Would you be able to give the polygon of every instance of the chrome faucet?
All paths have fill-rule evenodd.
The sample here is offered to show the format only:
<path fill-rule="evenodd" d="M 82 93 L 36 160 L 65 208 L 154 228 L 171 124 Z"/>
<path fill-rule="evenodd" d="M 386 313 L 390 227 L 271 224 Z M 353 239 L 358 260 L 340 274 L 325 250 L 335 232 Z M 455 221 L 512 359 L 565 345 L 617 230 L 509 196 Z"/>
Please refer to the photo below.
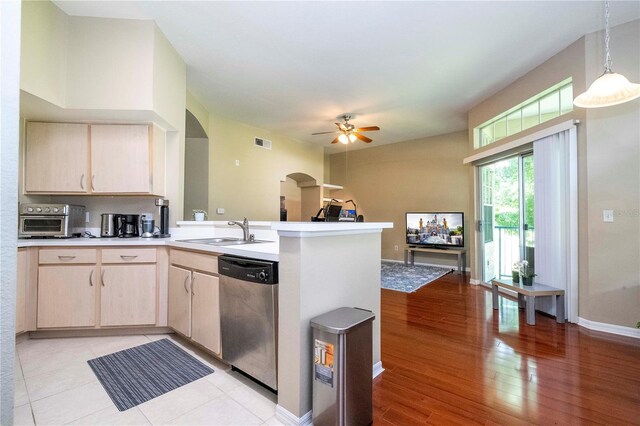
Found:
<path fill-rule="evenodd" d="M 237 225 L 241 227 L 243 231 L 243 237 L 244 241 L 254 241 L 256 237 L 252 234 L 250 234 L 249 227 L 249 223 L 247 218 L 245 217 L 243 221 L 243 222 L 234 221 L 230 221 L 229 220 L 228 225 Z"/>

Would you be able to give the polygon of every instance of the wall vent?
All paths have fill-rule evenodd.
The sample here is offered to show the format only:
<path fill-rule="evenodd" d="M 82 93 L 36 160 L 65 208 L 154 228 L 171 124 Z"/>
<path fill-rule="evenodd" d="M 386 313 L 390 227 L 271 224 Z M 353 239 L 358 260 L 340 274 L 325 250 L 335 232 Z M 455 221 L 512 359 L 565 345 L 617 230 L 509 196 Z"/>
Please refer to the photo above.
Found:
<path fill-rule="evenodd" d="M 272 148 L 272 141 L 257 137 L 254 137 L 254 145 L 262 148 L 271 150 Z"/>

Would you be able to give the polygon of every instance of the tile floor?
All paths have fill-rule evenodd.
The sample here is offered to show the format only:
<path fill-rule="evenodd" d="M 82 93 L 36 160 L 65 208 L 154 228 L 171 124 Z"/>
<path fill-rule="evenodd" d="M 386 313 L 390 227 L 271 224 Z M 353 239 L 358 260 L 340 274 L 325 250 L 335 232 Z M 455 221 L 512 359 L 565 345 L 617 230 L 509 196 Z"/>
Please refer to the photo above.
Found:
<path fill-rule="evenodd" d="M 15 425 L 61 425 L 66 424 L 89 425 L 158 425 L 162 424 L 187 425 L 282 425 L 275 417 L 276 396 L 272 393 L 236 372 L 230 371 L 229 367 L 213 358 L 195 349 L 173 335 L 148 335 L 142 336 L 97 337 L 54 339 L 32 339 L 17 344 L 15 395 Z M 90 359 L 149 342 L 168 337 L 194 356 L 214 368 L 214 373 L 126 411 L 119 412 L 86 362 Z"/>

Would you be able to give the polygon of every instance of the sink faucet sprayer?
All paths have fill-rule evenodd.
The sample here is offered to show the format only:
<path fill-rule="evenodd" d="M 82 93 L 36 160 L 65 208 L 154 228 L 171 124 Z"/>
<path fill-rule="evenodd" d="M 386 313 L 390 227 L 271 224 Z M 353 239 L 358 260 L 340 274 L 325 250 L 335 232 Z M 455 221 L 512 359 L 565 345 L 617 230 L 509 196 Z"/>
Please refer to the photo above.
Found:
<path fill-rule="evenodd" d="M 241 227 L 243 231 L 243 237 L 244 241 L 252 241 L 256 240 L 254 234 L 250 234 L 249 227 L 249 223 L 246 217 L 245 217 L 243 221 L 243 222 L 234 221 L 230 221 L 229 220 L 228 225 L 237 225 Z"/>

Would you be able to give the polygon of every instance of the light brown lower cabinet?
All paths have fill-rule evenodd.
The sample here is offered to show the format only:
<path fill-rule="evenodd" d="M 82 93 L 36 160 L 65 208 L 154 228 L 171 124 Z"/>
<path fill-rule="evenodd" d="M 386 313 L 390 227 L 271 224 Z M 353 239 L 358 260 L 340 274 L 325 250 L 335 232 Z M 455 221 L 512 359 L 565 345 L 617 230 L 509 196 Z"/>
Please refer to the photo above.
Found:
<path fill-rule="evenodd" d="M 132 265 L 103 265 L 100 278 L 101 288 L 101 295 L 100 326 L 107 326 L 152 325 L 156 323 L 156 264 L 151 264 Z"/>
<path fill-rule="evenodd" d="M 192 298 L 191 335 L 192 339 L 216 354 L 220 354 L 220 325 L 219 302 L 219 277 L 197 272 L 193 272 L 191 285 L 192 293 Z"/>
<path fill-rule="evenodd" d="M 173 329 L 216 354 L 221 355 L 220 326 L 219 285 L 219 279 L 217 275 L 217 256 L 180 250 L 172 250 L 170 255 L 168 309 L 168 325 Z"/>
<path fill-rule="evenodd" d="M 175 330 L 187 337 L 191 337 L 191 292 L 190 287 L 191 275 L 191 271 L 181 268 L 173 266 L 169 266 L 168 301 L 168 325 Z"/>
<path fill-rule="evenodd" d="M 38 272 L 38 293 L 37 328 L 84 327 L 95 326 L 95 295 L 97 279 L 96 265 L 40 265 Z"/>
<path fill-rule="evenodd" d="M 158 281 L 155 248 L 42 248 L 38 250 L 37 310 L 36 329 L 52 328 L 138 326 L 152 326 L 157 323 L 158 311 Z"/>

